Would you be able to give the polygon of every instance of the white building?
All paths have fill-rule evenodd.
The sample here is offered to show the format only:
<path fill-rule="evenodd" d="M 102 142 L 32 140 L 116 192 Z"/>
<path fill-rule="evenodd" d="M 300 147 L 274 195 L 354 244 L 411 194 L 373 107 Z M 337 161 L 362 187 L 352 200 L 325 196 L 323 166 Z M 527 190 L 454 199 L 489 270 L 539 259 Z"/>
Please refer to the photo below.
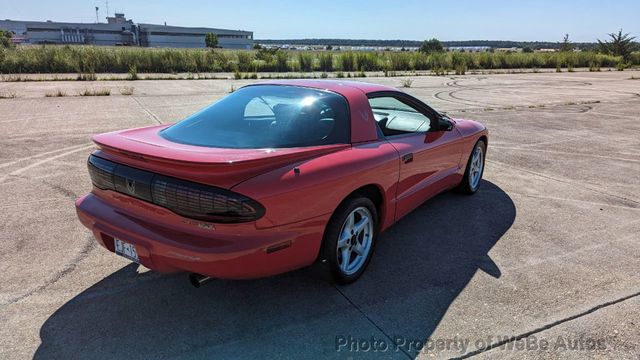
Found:
<path fill-rule="evenodd" d="M 205 48 L 205 34 L 210 33 L 217 34 L 219 41 L 219 46 L 223 48 L 250 49 L 253 45 L 253 32 L 247 31 L 207 28 L 199 28 L 146 24 L 136 24 L 131 20 L 127 20 L 123 14 L 116 13 L 114 17 L 107 17 L 108 23 L 78 23 L 26 21 L 0 20 L 0 29 L 8 30 L 14 33 L 17 42 L 33 44 L 86 44 L 108 46 L 124 45 L 129 46 L 195 48 Z"/>

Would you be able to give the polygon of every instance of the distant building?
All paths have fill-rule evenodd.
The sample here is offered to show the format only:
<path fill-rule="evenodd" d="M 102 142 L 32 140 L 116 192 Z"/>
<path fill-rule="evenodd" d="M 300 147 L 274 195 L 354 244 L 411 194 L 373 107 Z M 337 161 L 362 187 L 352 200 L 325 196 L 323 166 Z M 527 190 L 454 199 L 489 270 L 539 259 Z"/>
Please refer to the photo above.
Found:
<path fill-rule="evenodd" d="M 509 48 L 495 48 L 494 51 L 499 52 L 518 52 L 520 49 L 516 47 L 511 47 Z"/>
<path fill-rule="evenodd" d="M 408 47 L 386 46 L 346 46 L 330 45 L 333 51 L 360 51 L 364 52 L 383 51 L 391 51 L 395 52 L 408 51 L 418 51 L 419 47 Z M 292 44 L 283 43 L 279 44 L 269 43 L 258 43 L 261 47 L 269 49 L 278 49 L 308 51 L 320 51 L 327 50 L 327 45 L 314 45 Z"/>
<path fill-rule="evenodd" d="M 487 46 L 453 46 L 451 47 L 446 48 L 453 51 L 477 52 L 485 52 L 491 49 L 491 47 Z"/>
<path fill-rule="evenodd" d="M 107 17 L 107 23 L 110 24 L 124 24 L 128 23 L 129 24 L 133 24 L 133 20 L 127 20 L 124 14 L 125 13 L 115 13 L 113 17 Z"/>
<path fill-rule="evenodd" d="M 15 42 L 27 44 L 85 44 L 105 46 L 119 46 L 167 47 L 188 48 L 205 48 L 205 33 L 213 33 L 218 36 L 220 48 L 249 49 L 253 47 L 253 33 L 249 31 L 232 30 L 209 28 L 199 28 L 146 24 L 136 24 L 121 13 L 117 13 L 112 17 L 107 17 L 107 23 L 77 23 L 25 21 L 0 20 L 0 29 L 8 30 L 14 33 Z"/>
<path fill-rule="evenodd" d="M 210 32 L 216 34 L 218 38 L 220 47 L 234 49 L 251 49 L 253 46 L 253 33 L 248 31 L 242 31 L 207 28 L 198 28 L 171 26 L 148 24 L 139 24 L 140 40 L 140 46 L 151 47 L 199 48 L 205 46 L 205 35 Z"/>

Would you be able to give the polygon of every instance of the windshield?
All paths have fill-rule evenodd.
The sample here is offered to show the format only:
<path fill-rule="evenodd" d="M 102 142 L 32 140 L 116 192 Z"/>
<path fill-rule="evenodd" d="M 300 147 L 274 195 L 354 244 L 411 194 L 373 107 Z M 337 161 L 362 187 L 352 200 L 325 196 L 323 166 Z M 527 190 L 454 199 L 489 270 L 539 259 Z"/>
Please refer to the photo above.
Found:
<path fill-rule="evenodd" d="M 272 148 L 301 147 L 345 143 L 350 143 L 350 125 L 347 101 L 341 96 L 331 92 L 294 86 L 260 85 L 242 88 L 195 114 L 162 131 L 161 136 L 173 142 L 199 146 L 229 148 Z"/>

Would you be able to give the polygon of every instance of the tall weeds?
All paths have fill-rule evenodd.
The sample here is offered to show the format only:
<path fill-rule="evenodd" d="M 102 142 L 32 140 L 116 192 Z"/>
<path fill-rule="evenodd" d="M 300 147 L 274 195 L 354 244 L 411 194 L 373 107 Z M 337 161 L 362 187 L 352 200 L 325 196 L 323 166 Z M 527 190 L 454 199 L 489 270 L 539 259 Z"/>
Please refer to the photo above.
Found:
<path fill-rule="evenodd" d="M 381 71 L 385 72 L 422 70 L 451 71 L 494 69 L 589 68 L 632 66 L 640 65 L 640 52 L 633 53 L 627 63 L 620 57 L 592 52 L 521 53 L 484 52 L 478 53 L 449 52 L 428 54 L 413 52 L 357 52 L 291 51 L 263 49 L 258 51 L 232 50 L 125 48 L 119 47 L 70 46 L 47 45 L 43 46 L 20 46 L 13 49 L 0 49 L 0 74 L 38 73 L 74 73 L 81 74 L 114 73 L 136 73 L 221 72 L 232 72 L 237 71 L 245 73 L 304 71 L 344 72 Z"/>

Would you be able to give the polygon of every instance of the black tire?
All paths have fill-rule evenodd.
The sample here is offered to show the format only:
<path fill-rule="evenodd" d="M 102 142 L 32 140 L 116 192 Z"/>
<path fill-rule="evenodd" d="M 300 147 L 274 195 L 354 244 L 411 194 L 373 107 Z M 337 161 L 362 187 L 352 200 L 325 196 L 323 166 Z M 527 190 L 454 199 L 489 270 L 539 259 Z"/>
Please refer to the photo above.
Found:
<path fill-rule="evenodd" d="M 321 254 L 321 259 L 325 266 L 326 271 L 328 271 L 335 282 L 343 284 L 351 283 L 357 280 L 365 271 L 373 255 L 378 235 L 378 217 L 375 205 L 369 198 L 360 195 L 356 195 L 345 200 L 338 208 L 333 215 L 326 228 L 322 245 Z M 371 243 L 365 258 L 361 260 L 359 268 L 354 273 L 346 273 L 341 269 L 340 262 L 341 255 L 338 250 L 338 241 L 348 216 L 355 210 L 365 208 L 369 211 L 373 228 L 371 232 Z M 353 236 L 350 241 L 354 241 Z"/>
<path fill-rule="evenodd" d="M 485 166 L 486 150 L 486 143 L 482 140 L 478 140 L 474 146 L 468 159 L 464 175 L 461 184 L 456 188 L 459 192 L 471 195 L 475 193 L 479 189 L 482 182 L 482 178 Z M 482 167 L 480 173 L 480 178 L 475 186 L 472 185 L 470 170 L 474 153 L 479 146 L 482 152 Z"/>

